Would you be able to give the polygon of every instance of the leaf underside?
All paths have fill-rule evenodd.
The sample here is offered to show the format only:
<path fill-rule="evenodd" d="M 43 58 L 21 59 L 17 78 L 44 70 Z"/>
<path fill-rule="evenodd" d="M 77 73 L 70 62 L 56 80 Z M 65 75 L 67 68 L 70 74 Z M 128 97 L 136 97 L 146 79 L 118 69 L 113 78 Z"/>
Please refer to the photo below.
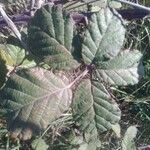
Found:
<path fill-rule="evenodd" d="M 69 15 L 64 14 L 62 10 L 62 7 L 58 6 L 56 6 L 46 5 L 46 6 L 37 11 L 34 17 L 31 21 L 28 27 L 29 41 L 29 45 L 32 52 L 32 53 L 38 57 L 44 62 L 54 69 L 67 70 L 74 68 L 75 68 L 79 65 L 76 60 L 74 60 L 72 55 L 71 52 L 73 48 L 72 44 L 73 42 L 74 35 L 73 34 L 74 27 L 74 23 L 72 19 Z"/>
<path fill-rule="evenodd" d="M 109 129 L 111 129 L 114 124 L 118 123 L 121 114 L 119 109 L 117 105 L 113 99 L 112 100 L 111 96 L 102 83 L 95 81 L 91 81 L 87 79 L 86 81 L 86 79 L 81 82 L 76 90 L 73 100 L 72 108 L 73 110 L 73 115 L 75 120 L 77 124 L 80 128 L 83 131 L 88 134 L 90 134 L 95 137 L 95 135 L 96 137 L 98 132 L 102 132 L 101 133 L 108 130 Z"/>
<path fill-rule="evenodd" d="M 39 68 L 31 68 L 33 69 L 20 71 L 15 74 L 13 74 L 7 82 L 6 86 L 3 89 L 1 93 L 1 99 L 3 105 L 8 111 L 8 124 L 9 128 L 12 133 L 12 137 L 16 138 L 18 136 L 25 140 L 31 138 L 32 132 L 38 132 L 46 128 L 49 124 L 60 116 L 63 112 L 67 110 L 71 102 L 72 96 L 72 92 L 67 85 L 69 84 L 68 79 L 63 75 L 59 76 L 49 71 Z"/>

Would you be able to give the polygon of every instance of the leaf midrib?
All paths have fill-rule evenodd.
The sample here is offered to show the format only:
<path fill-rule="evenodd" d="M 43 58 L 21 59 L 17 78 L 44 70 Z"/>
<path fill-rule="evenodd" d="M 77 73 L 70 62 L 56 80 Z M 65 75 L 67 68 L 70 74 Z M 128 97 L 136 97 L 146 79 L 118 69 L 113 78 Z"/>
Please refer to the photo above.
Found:
<path fill-rule="evenodd" d="M 20 109 L 24 109 L 22 108 L 25 107 L 34 103 L 41 100 L 42 99 L 49 97 L 54 94 L 59 93 L 61 91 L 63 91 L 69 89 L 70 87 L 68 84 L 67 86 L 61 89 L 60 88 L 57 90 L 55 90 L 55 91 L 44 96 L 42 96 L 36 99 L 35 97 L 35 100 L 33 102 L 27 103 L 29 104 L 22 106 L 24 107 L 20 107 L 19 109 L 15 109 L 12 111 L 16 111 Z"/>

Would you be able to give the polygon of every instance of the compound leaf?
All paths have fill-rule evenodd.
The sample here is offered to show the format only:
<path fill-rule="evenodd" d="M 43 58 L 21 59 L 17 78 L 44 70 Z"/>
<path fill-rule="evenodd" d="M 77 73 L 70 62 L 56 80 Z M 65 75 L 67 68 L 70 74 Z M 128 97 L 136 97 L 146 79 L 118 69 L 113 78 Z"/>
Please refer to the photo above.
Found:
<path fill-rule="evenodd" d="M 73 110 L 73 115 L 77 125 L 79 126 L 81 130 L 85 132 L 87 134 L 92 134 L 90 135 L 94 137 L 92 139 L 96 137 L 98 132 L 102 132 L 107 131 L 107 130 L 112 128 L 112 124 L 113 125 L 117 124 L 120 119 L 120 116 L 121 114 L 117 104 L 114 101 L 111 97 L 111 96 L 102 83 L 95 81 L 91 81 L 87 79 L 86 81 L 86 79 L 81 82 L 76 91 L 73 100 L 72 108 Z"/>
<path fill-rule="evenodd" d="M 82 46 L 82 56 L 85 62 L 89 64 L 90 63 L 95 63 L 99 61 L 107 60 L 111 58 L 112 58 L 118 54 L 123 44 L 125 33 L 125 29 L 122 23 L 122 21 L 120 17 L 117 13 L 117 12 L 108 8 L 104 8 L 106 9 L 101 9 L 99 12 L 95 13 L 92 15 L 90 20 L 89 21 L 88 29 L 85 32 L 84 40 Z"/>
<path fill-rule="evenodd" d="M 56 75 L 49 71 L 39 68 L 33 68 L 29 70 L 21 70 L 11 75 L 4 88 L 2 89 L 0 97 L 1 99 L 1 103 L 8 112 L 8 121 L 9 129 L 12 133 L 12 137 L 16 138 L 18 136 L 25 140 L 31 138 L 32 132 L 38 132 L 46 128 L 48 125 L 50 123 L 59 117 L 63 112 L 67 110 L 71 102 L 72 96 L 72 92 L 68 85 L 69 83 L 68 79 L 63 75 Z"/>
<path fill-rule="evenodd" d="M 40 58 L 44 62 L 54 69 L 68 70 L 72 68 L 76 68 L 79 65 L 76 60 L 74 60 L 72 55 L 71 53 L 73 46 L 72 47 L 73 39 L 73 35 L 74 23 L 72 19 L 69 15 L 65 15 L 62 10 L 62 7 L 58 6 L 55 6 L 47 5 L 38 10 L 34 17 L 31 21 L 28 27 L 29 41 L 29 45 L 31 50 L 34 55 Z"/>
<path fill-rule="evenodd" d="M 138 83 L 139 79 L 143 76 L 144 70 L 143 66 L 141 63 L 142 54 L 139 51 L 135 50 L 132 51 L 128 50 L 124 50 L 117 56 L 110 60 L 103 63 L 101 63 L 97 64 L 97 72 L 96 70 L 97 76 L 100 80 L 105 82 L 111 85 L 133 85 Z"/>

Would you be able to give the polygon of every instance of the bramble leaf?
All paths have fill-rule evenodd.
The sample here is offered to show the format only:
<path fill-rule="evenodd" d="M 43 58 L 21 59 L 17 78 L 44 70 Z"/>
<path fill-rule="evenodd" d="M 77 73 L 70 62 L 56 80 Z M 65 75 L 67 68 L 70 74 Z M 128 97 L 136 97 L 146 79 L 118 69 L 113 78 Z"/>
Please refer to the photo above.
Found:
<path fill-rule="evenodd" d="M 110 7 L 117 9 L 121 8 L 122 6 L 123 5 L 119 2 L 113 0 L 109 0 L 109 2 L 108 2 Z"/>
<path fill-rule="evenodd" d="M 19 65 L 20 68 L 26 68 L 33 67 L 37 64 L 31 59 L 30 61 L 29 58 L 27 58 L 25 53 L 25 49 L 21 48 L 21 47 L 10 44 L 0 44 L 0 57 L 5 61 L 7 66 L 9 66 L 14 67 Z"/>
<path fill-rule="evenodd" d="M 106 9 L 101 9 L 98 13 L 94 13 L 89 21 L 88 29 L 85 32 L 84 40 L 82 46 L 82 56 L 85 62 L 86 63 L 90 64 L 91 63 L 96 63 L 100 61 L 107 60 L 117 55 L 121 49 L 121 48 L 123 44 L 125 33 L 125 29 L 123 25 L 122 21 L 120 17 L 117 13 L 117 12 L 108 8 L 104 8 Z"/>
<path fill-rule="evenodd" d="M 73 35 L 74 23 L 72 19 L 69 15 L 65 15 L 62 10 L 62 7 L 58 6 L 45 5 L 47 6 L 43 7 L 37 11 L 34 17 L 31 21 L 28 27 L 29 41 L 29 45 L 31 50 L 34 55 L 38 57 L 44 62 L 54 69 L 67 70 L 75 68 L 79 65 L 75 59 L 73 59 L 71 52 L 73 48 L 72 44 L 73 42 Z"/>
<path fill-rule="evenodd" d="M 6 77 L 7 71 L 8 71 L 4 60 L 0 57 L 0 89 L 2 87 L 6 79 Z"/>
<path fill-rule="evenodd" d="M 99 139 L 94 140 L 92 139 L 88 142 L 85 141 L 83 136 L 76 133 L 75 132 L 74 130 L 70 130 L 72 131 L 67 131 L 62 133 L 61 137 L 59 137 L 57 141 L 53 144 L 53 148 L 51 149 L 55 150 L 59 150 L 57 149 L 62 150 L 97 150 L 97 147 L 98 149 L 101 145 L 100 141 L 99 140 Z"/>
<path fill-rule="evenodd" d="M 73 100 L 72 108 L 73 110 L 73 115 L 77 125 L 79 126 L 81 130 L 85 132 L 86 134 L 90 134 L 94 137 L 96 137 L 98 133 L 98 132 L 102 132 L 107 131 L 107 130 L 112 128 L 112 124 L 113 125 L 117 124 L 120 119 L 120 116 L 121 114 L 117 104 L 115 102 L 108 91 L 106 90 L 105 86 L 101 83 L 93 80 L 91 81 L 87 79 L 88 80 L 83 80 L 79 85 L 75 93 Z"/>
<path fill-rule="evenodd" d="M 47 150 L 49 147 L 46 143 L 42 138 L 38 138 L 40 139 L 36 139 L 33 141 L 32 142 L 31 146 L 33 150 Z"/>
<path fill-rule="evenodd" d="M 133 85 L 138 83 L 139 79 L 143 76 L 144 72 L 144 69 L 142 64 L 141 63 L 142 54 L 139 51 L 135 50 L 132 51 L 128 50 L 124 50 L 117 56 L 110 60 L 102 63 L 97 64 L 97 72 L 96 70 L 97 77 L 101 80 L 99 81 L 103 81 L 109 84 L 110 85 Z"/>
<path fill-rule="evenodd" d="M 134 139 L 136 136 L 137 132 L 137 128 L 134 126 L 130 126 L 127 130 L 124 137 L 122 141 L 122 150 L 136 150 L 136 148 L 135 144 Z"/>
<path fill-rule="evenodd" d="M 25 50 L 22 48 L 21 47 L 10 44 L 0 44 L 0 57 L 1 61 L 0 65 L 1 69 L 0 78 L 1 82 L 0 80 L 0 87 L 4 84 L 7 74 L 12 71 L 15 67 L 26 68 L 32 67 L 37 65 L 36 64 L 32 59 L 31 57 L 29 60 L 29 56 L 27 57 L 26 58 Z"/>
<path fill-rule="evenodd" d="M 9 128 L 11 132 L 12 137 L 16 138 L 18 135 L 22 139 L 26 140 L 31 138 L 32 132 L 38 132 L 46 128 L 49 124 L 60 116 L 63 112 L 67 110 L 70 105 L 72 97 L 72 92 L 69 86 L 69 80 L 63 75 L 56 75 L 49 71 L 39 68 L 33 68 L 29 70 L 21 70 L 11 75 L 4 88 L 2 89 L 0 97 L 1 99 L 1 103 L 8 112 L 8 122 Z"/>

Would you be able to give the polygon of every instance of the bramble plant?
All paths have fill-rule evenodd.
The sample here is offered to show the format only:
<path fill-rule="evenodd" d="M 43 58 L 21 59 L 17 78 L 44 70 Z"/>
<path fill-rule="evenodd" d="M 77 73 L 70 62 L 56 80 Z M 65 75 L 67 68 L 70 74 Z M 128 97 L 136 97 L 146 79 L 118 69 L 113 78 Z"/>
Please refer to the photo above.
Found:
<path fill-rule="evenodd" d="M 124 86 L 137 84 L 139 80 L 143 75 L 142 54 L 137 50 L 123 49 L 125 34 L 124 22 L 120 15 L 113 9 L 108 7 L 103 8 L 96 12 L 91 13 L 87 18 L 87 24 L 76 24 L 72 18 L 72 15 L 68 12 L 60 5 L 54 5 L 50 4 L 44 6 L 38 10 L 28 24 L 27 39 L 26 43 L 28 52 L 20 46 L 17 46 L 9 43 L 0 45 L 0 58 L 6 61 L 6 65 L 11 66 L 15 66 L 9 75 L 6 84 L 2 79 L 0 95 L 0 102 L 6 112 L 8 128 L 10 132 L 11 137 L 15 139 L 18 138 L 23 140 L 27 140 L 31 138 L 33 134 L 38 134 L 42 132 L 51 124 L 69 110 L 73 117 L 73 124 L 72 131 L 68 131 L 75 136 L 75 129 L 79 129 L 80 135 L 74 139 L 77 143 L 70 143 L 70 145 L 79 145 L 76 149 L 83 148 L 87 150 L 96 150 L 100 146 L 99 135 L 107 130 L 114 129 L 119 123 L 121 116 L 121 112 L 110 87 L 115 86 Z M 6 68 L 4 67 L 4 73 L 6 73 Z M 68 147 L 68 149 L 73 149 L 73 147 Z M 0 63 L 1 66 L 5 64 L 4 63 Z"/>

